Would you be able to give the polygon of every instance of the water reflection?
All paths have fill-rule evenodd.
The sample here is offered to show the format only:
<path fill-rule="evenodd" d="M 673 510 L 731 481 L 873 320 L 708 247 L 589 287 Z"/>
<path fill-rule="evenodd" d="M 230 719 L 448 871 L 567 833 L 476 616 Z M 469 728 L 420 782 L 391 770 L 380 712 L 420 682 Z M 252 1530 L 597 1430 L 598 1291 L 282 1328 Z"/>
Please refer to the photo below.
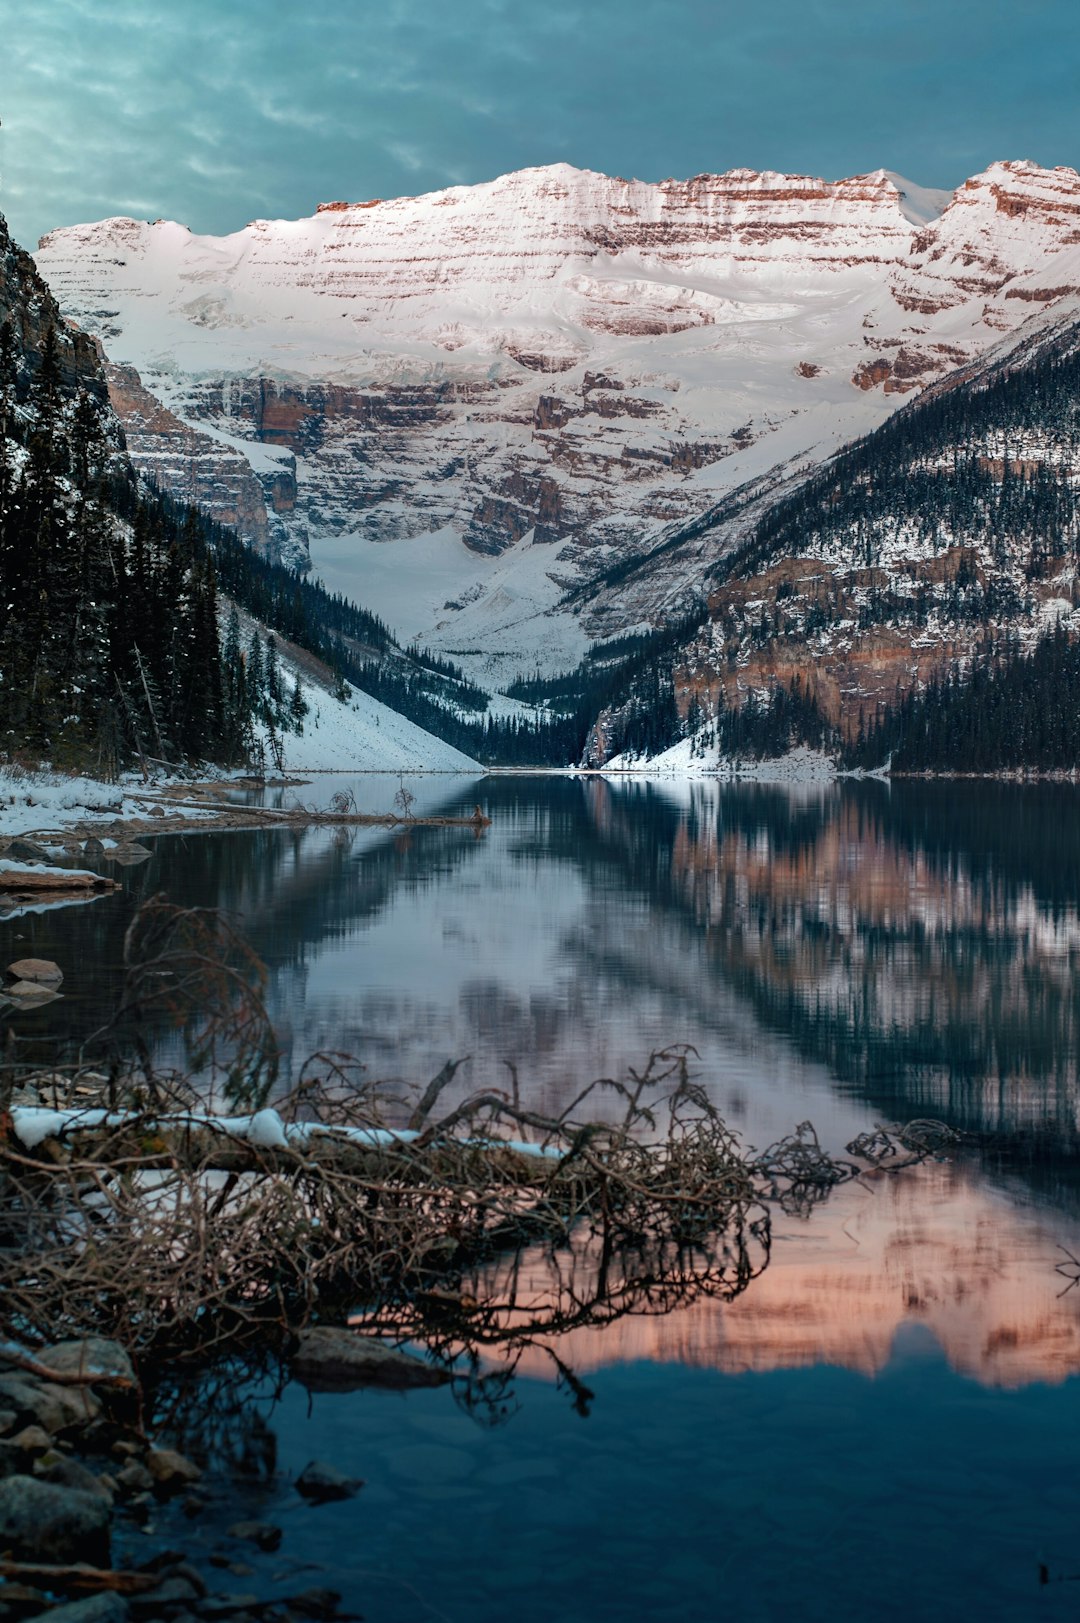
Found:
<path fill-rule="evenodd" d="M 712 1086 L 755 1135 L 788 1126 L 800 1099 L 849 1099 L 829 1106 L 838 1131 L 856 1124 L 856 1102 L 897 1115 L 923 1112 L 1069 1155 L 1077 1148 L 1080 1002 L 1080 801 L 1071 786 L 860 784 L 815 788 L 798 797 L 773 788 L 695 785 L 681 792 L 598 780 L 491 778 L 482 786 L 449 778 L 426 786 L 434 810 L 470 811 L 479 791 L 494 824 L 481 838 L 466 829 L 280 830 L 157 838 L 152 861 L 120 873 L 124 892 L 86 907 L 0 920 L 0 947 L 58 958 L 67 971 L 64 999 L 47 1028 L 78 1033 L 115 991 L 123 934 L 136 904 L 162 889 L 176 902 L 223 908 L 239 922 L 272 971 L 272 1009 L 294 1061 L 317 1047 L 354 1048 L 374 1071 L 423 1080 L 450 1054 L 472 1053 L 470 1082 L 492 1082 L 510 1059 L 541 1095 L 633 1061 L 673 1040 L 695 1041 Z M 296 791 L 314 799 L 339 785 L 334 777 Z"/>
<path fill-rule="evenodd" d="M 350 1050 L 387 1083 L 426 1081 L 451 1056 L 470 1055 L 461 1086 L 504 1085 L 514 1064 L 529 1102 L 555 1112 L 592 1076 L 617 1073 L 673 1040 L 694 1043 L 713 1098 L 752 1142 L 763 1144 L 809 1116 L 833 1149 L 876 1121 L 929 1113 L 978 1135 L 982 1169 L 897 1180 L 863 1207 L 858 1189 L 842 1195 L 778 1251 L 768 1275 L 736 1306 L 647 1326 L 649 1354 L 720 1362 L 839 1360 L 879 1368 L 898 1323 L 922 1315 L 959 1368 L 987 1380 L 1054 1378 L 1076 1366 L 1073 1297 L 1054 1308 L 1053 1250 L 1080 1212 L 1080 978 L 1080 796 L 1072 786 L 854 783 L 803 789 L 516 777 L 416 780 L 427 810 L 469 815 L 478 798 L 493 824 L 481 837 L 459 828 L 269 830 L 156 838 L 151 861 L 120 873 L 123 890 L 86 907 L 0 920 L 0 948 L 56 959 L 66 971 L 62 1002 L 4 1017 L 20 1038 L 82 1040 L 117 993 L 123 934 L 139 901 L 162 890 L 177 902 L 227 909 L 271 969 L 269 1008 L 292 1068 L 315 1049 Z M 397 786 L 356 780 L 357 797 L 374 806 Z M 344 785 L 329 777 L 294 792 L 315 803 Z M 624 1346 L 605 1332 L 606 1357 L 631 1356 L 630 1329 Z"/>
<path fill-rule="evenodd" d="M 1034 1382 L 1059 1383 L 1080 1370 L 1080 1312 L 1056 1264 L 1063 1261 L 1062 1240 L 1080 1246 L 1080 1225 L 1030 1208 L 986 1184 L 970 1166 L 927 1164 L 894 1177 L 876 1176 L 836 1189 L 808 1223 L 777 1220 L 768 1262 L 743 1293 L 721 1305 L 705 1298 L 669 1316 L 625 1316 L 603 1328 L 576 1328 L 557 1340 L 558 1355 L 578 1376 L 619 1363 L 646 1359 L 714 1369 L 729 1374 L 834 1365 L 874 1376 L 888 1367 L 898 1338 L 917 1325 L 936 1342 L 952 1370 L 992 1387 L 1015 1388 Z M 541 1303 L 550 1292 L 549 1262 L 535 1252 L 523 1264 L 518 1300 Z M 516 1365 L 520 1373 L 551 1377 L 551 1361 L 546 1351 L 529 1349 Z"/>

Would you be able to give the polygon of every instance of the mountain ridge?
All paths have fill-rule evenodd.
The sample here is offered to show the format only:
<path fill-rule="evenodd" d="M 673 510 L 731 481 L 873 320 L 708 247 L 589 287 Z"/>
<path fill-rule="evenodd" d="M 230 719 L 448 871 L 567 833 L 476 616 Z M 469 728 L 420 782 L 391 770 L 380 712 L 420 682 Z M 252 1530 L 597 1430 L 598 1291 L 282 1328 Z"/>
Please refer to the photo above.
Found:
<path fill-rule="evenodd" d="M 645 595 L 606 590 L 601 581 L 754 480 L 780 489 L 889 417 L 896 406 L 1048 313 L 1076 305 L 1080 286 L 1080 175 L 1017 160 L 992 164 L 945 199 L 881 170 L 837 182 L 744 169 L 659 183 L 629 182 L 560 164 L 414 198 L 326 204 L 300 222 L 256 221 L 224 238 L 198 237 L 172 222 L 107 221 L 48 234 L 37 256 L 68 313 L 104 342 L 115 364 L 134 369 L 171 424 L 172 442 L 142 414 L 123 410 L 136 461 L 292 563 L 311 561 L 331 586 L 363 599 L 402 636 L 472 662 L 471 674 L 496 685 L 524 669 L 565 667 L 593 640 L 682 610 L 727 542 L 714 525 L 704 555 Z M 407 545 L 430 536 L 421 549 L 438 589 L 418 583 Z M 221 473 L 194 490 L 208 435 Z M 598 587 L 605 613 L 589 610 Z"/>

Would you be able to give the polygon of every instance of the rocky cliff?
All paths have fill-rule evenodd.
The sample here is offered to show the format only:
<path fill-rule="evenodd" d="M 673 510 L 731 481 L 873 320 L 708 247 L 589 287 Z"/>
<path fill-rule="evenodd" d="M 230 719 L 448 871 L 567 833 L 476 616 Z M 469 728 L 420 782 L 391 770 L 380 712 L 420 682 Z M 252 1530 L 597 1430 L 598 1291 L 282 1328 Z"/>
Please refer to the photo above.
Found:
<path fill-rule="evenodd" d="M 562 663 L 590 637 L 658 616 L 701 581 L 727 534 L 713 525 L 701 560 L 690 551 L 646 593 L 607 591 L 602 616 L 590 615 L 591 583 L 755 480 L 765 496 L 892 412 L 899 403 L 1047 311 L 1071 305 L 1080 287 L 1080 174 L 1021 162 L 996 164 L 951 194 L 927 193 L 881 171 L 836 182 L 743 170 L 651 185 L 553 165 L 411 199 L 323 204 L 309 220 L 254 222 L 228 238 L 197 237 L 180 224 L 116 219 L 56 232 L 42 240 L 38 261 L 66 307 L 170 414 L 159 416 L 126 372 L 113 374 L 114 398 L 131 432 L 135 458 L 185 494 L 197 494 L 259 544 L 313 560 L 333 584 L 365 600 L 400 632 L 446 648 L 503 649 L 503 666 Z M 583 587 L 576 621 L 549 612 L 572 586 Z M 371 547 L 437 534 L 433 547 Z"/>

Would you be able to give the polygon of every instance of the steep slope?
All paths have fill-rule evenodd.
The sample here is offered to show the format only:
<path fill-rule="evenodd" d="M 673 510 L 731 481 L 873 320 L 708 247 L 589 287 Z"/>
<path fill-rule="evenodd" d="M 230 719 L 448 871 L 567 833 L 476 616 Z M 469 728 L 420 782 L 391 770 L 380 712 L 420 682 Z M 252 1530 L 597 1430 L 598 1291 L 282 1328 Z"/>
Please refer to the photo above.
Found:
<path fill-rule="evenodd" d="M 1076 765 L 1066 721 L 1035 695 L 1067 680 L 1077 701 L 1069 644 L 1080 634 L 1080 322 L 1048 320 L 975 373 L 929 392 L 868 437 L 838 454 L 823 469 L 757 519 L 737 548 L 714 566 L 705 624 L 671 664 L 673 705 L 694 725 L 718 733 L 722 747 L 774 752 L 795 739 L 821 744 L 830 729 L 851 746 L 906 694 L 970 671 L 975 662 L 996 668 L 1053 634 L 1041 663 L 993 695 L 995 730 L 1016 727 L 1034 706 L 1057 731 L 1043 738 L 1026 719 L 1027 745 L 1019 735 L 977 757 L 971 752 L 975 710 L 956 711 L 951 765 Z M 628 720 L 615 709 L 593 745 L 600 756 L 613 753 Z M 936 746 L 935 758 L 911 763 L 949 766 L 949 749 Z M 881 755 L 899 743 L 895 731 L 882 733 Z M 989 726 L 981 699 L 978 730 Z"/>
<path fill-rule="evenodd" d="M 264 510 L 241 514 L 230 475 L 202 494 L 238 520 L 255 542 L 311 559 L 331 585 L 363 598 L 397 630 L 501 673 L 572 663 L 591 637 L 665 616 L 699 590 L 704 572 L 739 533 L 710 521 L 705 548 L 681 547 L 667 565 L 593 592 L 596 585 L 749 485 L 766 501 L 844 442 L 882 422 L 908 394 L 966 363 L 1040 311 L 1072 302 L 1080 282 L 1070 249 L 1080 238 L 1080 175 L 1023 162 L 995 164 L 950 196 L 925 192 L 881 171 L 838 182 L 741 170 L 648 186 L 557 165 L 417 198 L 323 205 L 310 220 L 257 222 L 226 238 L 199 237 L 171 222 L 106 221 L 49 234 L 38 255 L 69 313 L 99 336 L 171 414 L 168 425 L 114 393 L 132 428 L 135 456 L 189 496 L 202 461 L 184 453 L 183 434 L 211 435 L 222 458 L 248 455 Z M 581 593 L 572 613 L 556 605 L 575 586 Z M 414 590 L 419 566 L 434 579 L 430 591 Z"/>
<path fill-rule="evenodd" d="M 154 524 L 141 501 L 94 343 L 66 326 L 54 299 L 28 256 L 12 242 L 0 217 L 0 750 L 5 755 L 82 766 L 110 776 L 131 757 L 237 759 L 251 716 L 245 701 L 228 704 L 223 683 L 213 565 L 206 545 L 179 516 Z"/>
<path fill-rule="evenodd" d="M 316 622 L 334 651 L 346 647 L 355 660 L 389 658 L 413 679 L 421 658 L 390 647 L 385 628 L 350 605 L 322 603 L 291 574 L 254 555 L 200 513 L 140 487 L 109 392 L 104 362 L 94 341 L 68 325 L 31 258 L 12 243 L 0 218 L 0 754 L 112 774 L 134 758 L 160 765 L 193 758 L 235 765 L 250 755 L 260 733 L 288 762 L 310 766 L 457 770 L 475 763 L 366 693 L 348 694 L 340 674 L 300 647 L 283 650 L 264 624 L 246 615 L 248 641 L 241 647 L 239 617 L 217 590 L 220 575 L 236 597 L 292 628 Z M 134 378 L 126 386 L 152 416 L 156 405 Z M 306 704 L 298 684 L 300 670 L 310 690 Z M 442 688 L 459 694 L 463 685 L 446 679 Z M 249 463 L 236 457 L 249 481 Z"/>

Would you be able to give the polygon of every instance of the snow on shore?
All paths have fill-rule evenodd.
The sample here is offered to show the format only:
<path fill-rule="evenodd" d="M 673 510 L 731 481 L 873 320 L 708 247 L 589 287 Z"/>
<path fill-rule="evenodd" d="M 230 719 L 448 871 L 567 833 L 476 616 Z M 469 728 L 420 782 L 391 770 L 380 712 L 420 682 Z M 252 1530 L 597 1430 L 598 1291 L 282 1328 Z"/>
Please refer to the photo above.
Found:
<path fill-rule="evenodd" d="M 693 740 L 684 739 L 652 758 L 639 758 L 622 755 L 611 758 L 602 768 L 604 774 L 631 774 L 637 776 L 717 779 L 773 783 L 831 781 L 838 776 L 835 762 L 824 753 L 800 747 L 780 757 L 759 760 L 725 757 L 710 753 L 704 756 L 692 754 Z"/>
<path fill-rule="evenodd" d="M 285 734 L 282 741 L 285 767 L 289 770 L 314 771 L 337 770 L 383 771 L 482 772 L 476 761 L 362 691 L 354 691 L 348 701 L 343 703 L 321 690 L 310 686 L 304 691 L 311 710 L 304 720 L 303 735 Z"/>

